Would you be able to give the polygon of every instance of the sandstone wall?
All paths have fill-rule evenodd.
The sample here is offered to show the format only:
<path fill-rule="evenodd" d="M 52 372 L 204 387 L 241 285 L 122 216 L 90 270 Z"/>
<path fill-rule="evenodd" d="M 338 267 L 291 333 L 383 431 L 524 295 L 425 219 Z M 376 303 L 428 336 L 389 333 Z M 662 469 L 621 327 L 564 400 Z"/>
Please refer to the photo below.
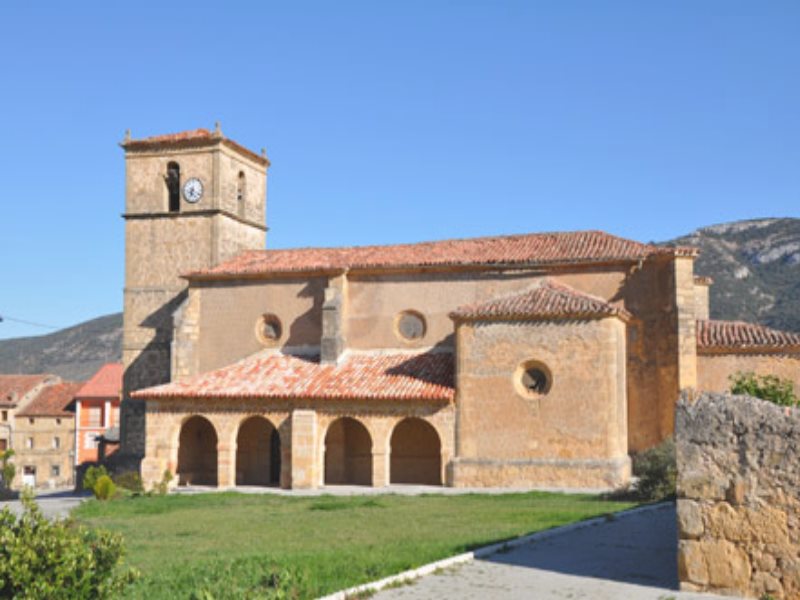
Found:
<path fill-rule="evenodd" d="M 786 409 L 754 398 L 716 394 L 702 394 L 694 403 L 685 395 L 677 406 L 676 435 L 678 467 L 679 576 L 682 588 L 751 597 L 800 598 L 800 432 L 800 409 Z"/>
<path fill-rule="evenodd" d="M 794 381 L 796 391 L 800 391 L 800 354 L 776 353 L 761 354 L 749 353 L 734 354 L 730 353 L 706 353 L 698 355 L 698 388 L 705 391 L 724 393 L 730 390 L 731 383 L 730 378 L 737 373 L 751 371 L 761 375 L 773 375 Z"/>
<path fill-rule="evenodd" d="M 458 328 L 457 344 L 457 457 L 453 466 L 453 483 L 457 486 L 528 486 L 613 487 L 625 483 L 629 476 L 627 432 L 625 357 L 625 324 L 615 317 L 598 320 L 463 323 Z M 524 365 L 535 364 L 549 372 L 549 390 L 540 394 L 526 393 L 520 381 Z"/>

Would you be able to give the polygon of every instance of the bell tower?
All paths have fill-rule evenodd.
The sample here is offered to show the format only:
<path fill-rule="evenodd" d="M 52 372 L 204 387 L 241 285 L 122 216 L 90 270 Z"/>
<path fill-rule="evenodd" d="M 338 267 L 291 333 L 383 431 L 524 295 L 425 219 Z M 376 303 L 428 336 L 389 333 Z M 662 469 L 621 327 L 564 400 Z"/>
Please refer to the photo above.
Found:
<path fill-rule="evenodd" d="M 124 374 L 121 416 L 121 460 L 137 460 L 144 455 L 145 412 L 141 402 L 129 398 L 133 391 L 170 381 L 173 315 L 186 299 L 186 283 L 180 276 L 185 273 L 212 267 L 244 250 L 266 248 L 266 196 L 268 160 L 264 152 L 256 154 L 224 136 L 217 124 L 213 132 L 203 129 L 133 140 L 128 132 L 121 145 L 125 152 L 126 170 L 124 315 L 123 322 L 123 354 Z"/>

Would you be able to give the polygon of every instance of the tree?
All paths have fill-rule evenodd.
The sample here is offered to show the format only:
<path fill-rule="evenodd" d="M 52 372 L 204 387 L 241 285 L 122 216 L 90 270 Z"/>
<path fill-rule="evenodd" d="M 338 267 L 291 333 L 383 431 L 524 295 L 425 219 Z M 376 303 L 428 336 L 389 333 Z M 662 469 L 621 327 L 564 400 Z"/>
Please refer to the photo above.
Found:
<path fill-rule="evenodd" d="M 11 460 L 15 453 L 13 449 L 7 449 L 7 450 L 0 452 L 0 476 L 2 489 L 9 490 L 16 474 L 16 467 Z"/>

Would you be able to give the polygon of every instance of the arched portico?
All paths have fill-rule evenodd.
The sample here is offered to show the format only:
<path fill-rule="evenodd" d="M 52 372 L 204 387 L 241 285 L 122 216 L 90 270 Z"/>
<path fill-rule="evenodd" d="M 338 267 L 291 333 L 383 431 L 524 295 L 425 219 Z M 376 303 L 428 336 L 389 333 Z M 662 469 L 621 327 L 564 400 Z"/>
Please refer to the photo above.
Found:
<path fill-rule="evenodd" d="M 324 471 L 324 483 L 328 485 L 337 484 L 372 485 L 372 441 L 369 431 L 362 423 L 352 417 L 342 417 L 332 422 L 327 429 L 325 440 Z"/>
<path fill-rule="evenodd" d="M 430 423 L 420 418 L 410 417 L 400 421 L 395 427 L 391 437 L 390 460 L 390 483 L 442 485 L 442 478 L 441 441 L 435 428 Z"/>
<path fill-rule="evenodd" d="M 253 416 L 244 420 L 239 426 L 236 442 L 236 485 L 255 485 L 259 486 L 278 485 L 280 481 L 281 459 L 281 445 L 280 434 L 273 424 L 266 418 L 258 416 Z"/>
<path fill-rule="evenodd" d="M 177 471 L 179 485 L 209 485 L 216 486 L 218 481 L 218 463 L 217 448 L 218 440 L 216 430 L 210 421 L 204 417 L 198 415 L 194 415 L 185 420 L 182 425 L 179 433 Z"/>

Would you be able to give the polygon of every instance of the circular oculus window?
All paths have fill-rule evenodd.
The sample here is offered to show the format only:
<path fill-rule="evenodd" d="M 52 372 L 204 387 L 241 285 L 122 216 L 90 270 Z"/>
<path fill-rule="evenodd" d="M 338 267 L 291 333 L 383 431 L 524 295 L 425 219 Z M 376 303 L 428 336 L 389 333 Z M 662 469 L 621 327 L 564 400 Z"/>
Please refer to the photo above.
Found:
<path fill-rule="evenodd" d="M 538 397 L 548 393 L 550 390 L 552 382 L 552 376 L 549 369 L 542 363 L 535 361 L 529 361 L 519 366 L 515 377 L 517 386 L 523 395 L 530 397 Z"/>
<path fill-rule="evenodd" d="M 256 333 L 259 340 L 263 343 L 269 345 L 274 345 L 278 343 L 282 335 L 282 327 L 280 319 L 275 314 L 263 314 L 258 320 L 256 326 Z"/>
<path fill-rule="evenodd" d="M 406 341 L 416 341 L 421 339 L 425 336 L 426 330 L 426 323 L 423 315 L 415 311 L 408 310 L 402 312 L 397 316 L 395 324 L 397 334 L 402 339 Z"/>

